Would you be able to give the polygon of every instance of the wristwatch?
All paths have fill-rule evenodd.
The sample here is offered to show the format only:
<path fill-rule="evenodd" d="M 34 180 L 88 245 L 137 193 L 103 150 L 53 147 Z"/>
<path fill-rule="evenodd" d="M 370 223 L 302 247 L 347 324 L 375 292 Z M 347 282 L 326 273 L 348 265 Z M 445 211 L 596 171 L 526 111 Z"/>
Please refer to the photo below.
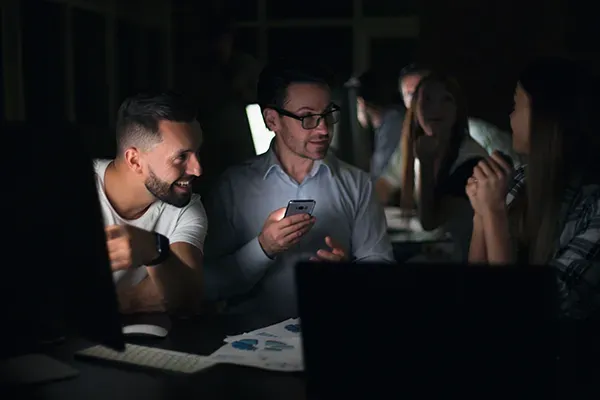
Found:
<path fill-rule="evenodd" d="M 156 243 L 156 247 L 158 254 L 156 258 L 145 264 L 147 266 L 153 266 L 158 265 L 162 263 L 167 260 L 170 254 L 170 243 L 169 239 L 165 236 L 159 233 L 154 232 Z"/>

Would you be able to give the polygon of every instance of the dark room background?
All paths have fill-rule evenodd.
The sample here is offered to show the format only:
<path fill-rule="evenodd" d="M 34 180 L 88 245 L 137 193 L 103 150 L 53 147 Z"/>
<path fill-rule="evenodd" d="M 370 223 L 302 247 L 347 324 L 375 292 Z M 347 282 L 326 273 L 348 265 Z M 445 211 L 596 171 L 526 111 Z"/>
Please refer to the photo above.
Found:
<path fill-rule="evenodd" d="M 237 29 L 234 47 L 263 63 L 274 57 L 290 55 L 314 58 L 328 65 L 342 81 L 373 66 L 397 69 L 414 60 L 438 64 L 458 76 L 467 94 L 472 113 L 506 128 L 516 72 L 530 57 L 542 53 L 567 51 L 598 69 L 598 28 L 589 6 L 563 0 L 505 0 L 501 2 L 421 0 L 307 0 L 290 3 L 277 0 L 224 0 L 220 1 L 162 0 L 0 0 L 1 20 L 0 38 L 1 42 L 0 116 L 6 120 L 28 120 L 34 118 L 75 123 L 100 132 L 110 132 L 118 106 L 124 97 L 141 89 L 171 87 L 203 91 L 191 82 L 211 62 L 206 55 L 209 39 L 207 28 L 217 13 L 226 13 L 235 18 Z M 107 149 L 112 145 L 112 134 L 98 134 L 94 140 Z"/>

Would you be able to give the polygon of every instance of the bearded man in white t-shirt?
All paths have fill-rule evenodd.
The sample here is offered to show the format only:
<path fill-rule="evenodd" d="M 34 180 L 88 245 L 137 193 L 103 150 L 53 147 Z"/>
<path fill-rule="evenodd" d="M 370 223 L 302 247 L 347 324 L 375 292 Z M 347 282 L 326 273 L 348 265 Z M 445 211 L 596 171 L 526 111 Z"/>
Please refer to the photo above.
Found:
<path fill-rule="evenodd" d="M 95 167 L 97 186 L 107 237 L 107 247 L 122 312 L 174 311 L 195 312 L 199 309 L 202 297 L 203 246 L 207 230 L 206 213 L 198 195 L 192 194 L 192 181 L 203 172 L 197 155 L 203 137 L 194 106 L 180 95 L 173 93 L 141 94 L 126 99 L 119 109 L 116 129 L 117 155 L 114 160 L 95 160 Z"/>

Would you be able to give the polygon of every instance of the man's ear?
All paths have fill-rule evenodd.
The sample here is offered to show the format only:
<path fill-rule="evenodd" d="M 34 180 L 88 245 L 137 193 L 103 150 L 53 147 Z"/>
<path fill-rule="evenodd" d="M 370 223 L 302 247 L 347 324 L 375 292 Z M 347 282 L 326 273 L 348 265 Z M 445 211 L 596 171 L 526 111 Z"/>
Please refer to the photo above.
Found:
<path fill-rule="evenodd" d="M 131 170 L 140 175 L 143 171 L 143 167 L 142 167 L 140 150 L 134 147 L 129 147 L 131 148 L 126 149 L 124 153 L 124 157 L 125 163 Z"/>
<path fill-rule="evenodd" d="M 278 112 L 272 109 L 265 109 L 263 112 L 263 116 L 265 123 L 266 127 L 271 131 L 275 132 L 279 130 L 280 121 L 280 117 Z"/>

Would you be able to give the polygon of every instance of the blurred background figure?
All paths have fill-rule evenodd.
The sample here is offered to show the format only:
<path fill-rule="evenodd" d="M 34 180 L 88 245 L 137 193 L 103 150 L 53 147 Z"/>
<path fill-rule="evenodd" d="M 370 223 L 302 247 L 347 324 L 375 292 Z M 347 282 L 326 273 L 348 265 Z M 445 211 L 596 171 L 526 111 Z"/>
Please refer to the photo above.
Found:
<path fill-rule="evenodd" d="M 493 124 L 479 118 L 475 118 L 469 115 L 468 122 L 468 132 L 471 137 L 490 154 L 495 150 L 500 151 L 510 156 L 517 165 L 521 163 L 521 157 L 513 151 L 512 145 L 512 141 L 510 133 L 504 131 Z M 430 68 L 426 66 L 414 63 L 407 66 L 401 70 L 398 81 L 398 89 L 405 105 L 409 109 L 414 92 L 421 79 L 429 73 Z"/>
<path fill-rule="evenodd" d="M 386 72 L 373 69 L 362 74 L 358 79 L 357 102 L 357 118 L 361 127 L 368 132 L 373 148 L 370 165 L 370 175 L 375 180 L 382 174 L 396 148 L 399 144 L 404 116 L 404 109 L 399 103 L 394 81 L 394 72 Z"/>
<path fill-rule="evenodd" d="M 400 93 L 402 101 L 407 110 L 410 106 L 415 90 L 423 76 L 430 72 L 430 68 L 416 63 L 412 63 L 402 69 L 399 74 L 398 83 L 398 92 Z"/>
<path fill-rule="evenodd" d="M 469 136 L 467 130 L 467 104 L 461 89 L 455 79 L 444 74 L 431 73 L 422 78 L 414 90 L 403 128 L 401 142 L 392 156 L 384 173 L 376 182 L 376 191 L 382 204 L 398 205 L 408 211 L 414 210 L 420 224 L 425 231 L 433 231 L 439 228 L 452 234 L 455 245 L 443 258 L 454 256 L 459 260 L 466 257 L 471 228 L 472 211 L 464 189 L 467 181 L 477 163 L 487 156 L 486 151 Z"/>

